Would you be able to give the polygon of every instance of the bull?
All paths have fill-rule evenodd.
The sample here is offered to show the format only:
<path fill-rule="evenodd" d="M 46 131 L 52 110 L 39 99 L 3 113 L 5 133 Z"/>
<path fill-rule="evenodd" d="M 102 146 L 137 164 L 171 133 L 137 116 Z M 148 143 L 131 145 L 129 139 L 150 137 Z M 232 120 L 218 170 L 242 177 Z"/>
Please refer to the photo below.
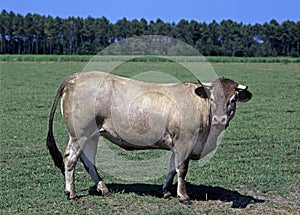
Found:
<path fill-rule="evenodd" d="M 227 78 L 219 78 L 211 83 L 173 83 L 169 84 L 147 83 L 101 72 L 76 73 L 66 78 L 59 87 L 50 114 L 48 135 L 46 144 L 54 162 L 65 177 L 65 192 L 71 200 L 75 198 L 74 169 L 79 158 L 97 187 L 97 191 L 101 192 L 104 196 L 109 194 L 109 190 L 98 173 L 94 163 L 98 145 L 98 138 L 102 136 L 111 142 L 127 150 L 160 149 L 172 151 L 168 175 L 162 189 L 165 198 L 169 198 L 171 194 L 171 187 L 176 173 L 178 178 L 177 195 L 183 202 L 189 200 L 185 185 L 185 179 L 188 169 L 189 161 L 200 159 L 213 150 L 216 146 L 217 138 L 222 131 L 226 129 L 233 118 L 236 110 L 236 102 L 248 102 L 252 96 L 247 87 Z M 58 150 L 53 133 L 53 121 L 57 105 L 61 99 L 61 112 L 70 137 L 63 156 Z"/>

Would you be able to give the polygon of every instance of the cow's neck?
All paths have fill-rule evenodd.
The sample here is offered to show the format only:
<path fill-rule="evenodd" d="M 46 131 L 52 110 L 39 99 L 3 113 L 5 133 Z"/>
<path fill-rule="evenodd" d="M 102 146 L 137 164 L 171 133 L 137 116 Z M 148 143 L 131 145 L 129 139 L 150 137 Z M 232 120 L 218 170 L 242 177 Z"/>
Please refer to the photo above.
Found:
<path fill-rule="evenodd" d="M 203 146 L 203 149 L 201 154 L 201 158 L 203 157 L 214 150 L 217 146 L 218 138 L 222 132 L 224 130 L 217 129 L 213 126 L 212 125 L 212 112 L 210 107 L 209 127 L 209 133 L 205 142 Z"/>

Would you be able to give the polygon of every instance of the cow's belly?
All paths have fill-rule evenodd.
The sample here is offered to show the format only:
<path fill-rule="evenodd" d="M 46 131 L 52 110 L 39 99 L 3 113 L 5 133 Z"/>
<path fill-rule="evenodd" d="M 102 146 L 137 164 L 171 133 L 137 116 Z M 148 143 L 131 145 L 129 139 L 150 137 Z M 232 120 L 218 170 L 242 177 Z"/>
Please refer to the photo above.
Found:
<path fill-rule="evenodd" d="M 172 140 L 170 137 L 170 135 L 166 134 L 162 136 L 158 140 L 153 142 L 150 139 L 148 143 L 147 140 L 133 136 L 124 136 L 124 133 L 122 137 L 117 134 L 114 132 L 109 132 L 105 130 L 101 131 L 100 130 L 100 135 L 104 137 L 106 139 L 124 149 L 129 150 L 138 150 L 155 149 L 172 150 L 173 147 Z M 154 139 L 155 138 L 151 139 L 154 140 Z"/>

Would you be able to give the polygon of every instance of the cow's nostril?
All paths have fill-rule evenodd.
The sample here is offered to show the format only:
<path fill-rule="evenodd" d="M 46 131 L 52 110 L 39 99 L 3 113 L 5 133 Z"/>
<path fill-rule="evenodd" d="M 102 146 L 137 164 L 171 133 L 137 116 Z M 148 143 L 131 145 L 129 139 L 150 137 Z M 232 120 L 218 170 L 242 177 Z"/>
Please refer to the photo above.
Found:
<path fill-rule="evenodd" d="M 225 124 L 227 120 L 227 117 L 225 116 L 214 116 L 213 118 L 213 122 L 217 124 Z"/>

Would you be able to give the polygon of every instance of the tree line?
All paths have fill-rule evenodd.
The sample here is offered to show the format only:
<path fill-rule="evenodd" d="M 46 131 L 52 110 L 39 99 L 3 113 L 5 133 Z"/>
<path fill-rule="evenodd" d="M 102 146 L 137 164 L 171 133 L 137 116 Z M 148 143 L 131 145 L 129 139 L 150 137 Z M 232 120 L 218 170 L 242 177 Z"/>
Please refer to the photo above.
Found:
<path fill-rule="evenodd" d="M 119 41 L 135 36 L 148 35 L 162 35 L 178 39 L 191 45 L 197 49 L 200 53 L 206 56 L 245 56 L 249 57 L 282 56 L 287 56 L 300 57 L 300 21 L 295 22 L 289 20 L 279 23 L 274 19 L 263 24 L 245 24 L 236 22 L 232 20 L 224 20 L 219 23 L 214 21 L 208 24 L 204 22 L 199 22 L 194 20 L 190 21 L 183 19 L 176 23 L 175 22 L 169 23 L 159 19 L 149 22 L 143 18 L 139 20 L 128 20 L 125 18 L 119 20 L 115 23 L 111 23 L 106 17 L 94 18 L 90 16 L 86 18 L 74 17 L 62 18 L 29 13 L 25 15 L 17 14 L 11 11 L 2 10 L 0 17 L 0 54 L 96 54 L 104 48 Z"/>

